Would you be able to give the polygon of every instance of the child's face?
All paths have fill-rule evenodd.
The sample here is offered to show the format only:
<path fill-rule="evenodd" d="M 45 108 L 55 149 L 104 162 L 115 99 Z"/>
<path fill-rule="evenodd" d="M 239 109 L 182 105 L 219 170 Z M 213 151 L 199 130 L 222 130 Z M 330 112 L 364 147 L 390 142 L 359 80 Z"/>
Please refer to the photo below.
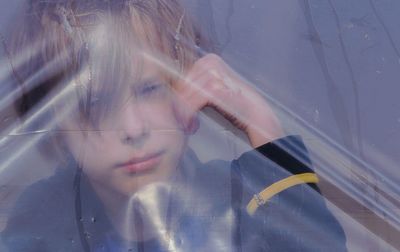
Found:
<path fill-rule="evenodd" d="M 65 140 L 74 157 L 81 165 L 83 170 L 96 190 L 110 190 L 125 195 L 130 195 L 142 187 L 153 182 L 166 180 L 173 174 L 176 169 L 185 145 L 185 135 L 177 109 L 179 105 L 170 86 L 155 67 L 145 63 L 143 67 L 143 75 L 140 81 L 127 85 L 126 91 L 117 100 L 117 105 L 113 106 L 104 118 L 100 119 L 97 130 L 83 130 L 82 123 L 77 119 L 65 122 L 62 127 L 66 130 Z M 107 94 L 97 94 L 92 95 L 102 97 L 98 102 L 102 102 L 101 99 L 107 99 Z"/>

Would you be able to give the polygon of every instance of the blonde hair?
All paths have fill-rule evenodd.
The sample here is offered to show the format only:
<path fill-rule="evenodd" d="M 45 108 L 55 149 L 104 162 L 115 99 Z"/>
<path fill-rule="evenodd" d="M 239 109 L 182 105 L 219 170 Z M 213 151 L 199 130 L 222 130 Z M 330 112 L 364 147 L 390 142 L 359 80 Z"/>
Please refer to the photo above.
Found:
<path fill-rule="evenodd" d="M 104 87 L 112 83 L 113 87 L 117 87 L 123 83 L 132 82 L 132 78 L 140 77 L 140 61 L 143 61 L 143 53 L 149 53 L 162 64 L 166 74 L 170 77 L 171 83 L 181 74 L 188 70 L 199 55 L 197 44 L 202 38 L 178 0 L 117 0 L 113 1 L 101 0 L 31 0 L 26 17 L 14 35 L 11 45 L 12 58 L 21 58 L 21 53 L 25 60 L 15 69 L 15 80 L 21 87 L 21 98 L 17 100 L 17 111 L 21 117 L 45 96 L 67 81 L 78 76 L 84 67 L 89 68 L 88 81 L 95 85 Z M 82 111 L 86 111 L 86 105 L 83 101 L 80 106 Z M 82 101 L 89 100 L 86 96 Z M 170 75 L 172 69 L 175 75 Z M 90 95 L 89 91 L 84 95 Z"/>
<path fill-rule="evenodd" d="M 90 113 L 91 88 L 94 86 L 103 87 L 111 97 L 114 90 L 127 83 L 132 83 L 136 78 L 140 78 L 141 63 L 145 60 L 142 53 L 149 53 L 163 64 L 164 70 L 173 69 L 176 73 L 171 75 L 169 71 L 164 71 L 168 77 L 171 84 L 192 65 L 199 56 L 198 47 L 199 41 L 205 41 L 198 29 L 194 25 L 178 0 L 65 0 L 31 0 L 27 7 L 25 16 L 16 27 L 9 45 L 12 64 L 16 68 L 12 70 L 13 81 L 20 88 L 20 95 L 15 102 L 17 113 L 20 117 L 24 117 L 32 108 L 46 101 L 46 98 L 54 96 L 74 79 L 83 84 L 90 82 L 87 89 L 83 92 L 76 87 L 76 92 L 79 102 L 78 107 L 81 115 L 86 116 Z M 46 156 L 64 156 L 53 152 L 59 152 L 62 145 L 62 138 L 49 136 L 44 139 L 42 148 Z M 85 68 L 89 74 L 86 80 L 81 75 Z M 54 113 L 50 113 L 49 118 L 53 120 Z"/>

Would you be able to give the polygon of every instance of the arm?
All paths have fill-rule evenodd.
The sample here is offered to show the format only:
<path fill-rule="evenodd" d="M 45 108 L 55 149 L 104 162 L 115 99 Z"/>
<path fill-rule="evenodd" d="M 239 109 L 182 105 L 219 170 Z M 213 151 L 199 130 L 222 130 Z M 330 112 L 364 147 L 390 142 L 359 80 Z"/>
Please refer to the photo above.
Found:
<path fill-rule="evenodd" d="M 246 133 L 250 143 L 254 150 L 243 154 L 240 158 L 232 162 L 232 196 L 233 208 L 236 209 L 237 232 L 234 239 L 242 247 L 244 251 L 346 251 L 344 233 L 340 225 L 327 208 L 318 188 L 314 183 L 310 184 L 304 183 L 292 175 L 304 174 L 316 182 L 317 178 L 312 169 L 306 148 L 299 137 L 292 136 L 283 138 L 284 133 L 277 117 L 265 99 L 216 55 L 207 55 L 197 61 L 187 75 L 175 88 L 185 105 L 179 107 L 187 109 L 181 112 L 188 122 L 192 121 L 198 111 L 207 106 L 214 108 L 235 126 Z M 276 188 L 266 197 L 260 197 L 260 192 L 271 189 L 271 185 Z M 258 195 L 258 204 L 254 204 L 254 195 Z M 284 180 L 289 178 L 290 183 Z"/>
<path fill-rule="evenodd" d="M 245 243 L 241 246 L 262 249 L 268 249 L 272 251 L 346 251 L 346 239 L 342 228 L 335 218 L 327 208 L 324 200 L 315 183 L 309 184 L 305 183 L 294 185 L 270 197 L 265 204 L 261 204 L 253 214 L 249 214 L 247 207 L 254 195 L 274 184 L 278 184 L 283 180 L 296 174 L 313 173 L 306 149 L 300 138 L 296 136 L 289 136 L 261 146 L 254 150 L 244 154 L 238 159 L 232 162 L 232 182 L 234 190 L 233 199 L 237 211 L 237 218 L 240 231 L 236 236 Z"/>
<path fill-rule="evenodd" d="M 187 126 L 193 125 L 193 121 L 196 121 L 197 112 L 206 107 L 210 107 L 216 110 L 236 127 L 244 132 L 247 136 L 251 146 L 255 148 L 263 144 L 279 138 L 285 135 L 277 116 L 264 98 L 253 87 L 234 71 L 220 58 L 214 54 L 209 54 L 196 61 L 188 73 L 175 86 L 175 90 L 178 98 L 179 108 L 180 109 L 178 113 Z"/>
<path fill-rule="evenodd" d="M 65 175 L 70 174 L 70 170 L 62 169 L 49 178 L 41 180 L 27 187 L 16 202 L 8 219 L 6 228 L 0 234 L 0 238 L 5 248 L 5 251 L 15 252 L 36 251 L 40 252 L 55 251 L 80 251 L 80 242 L 71 242 L 71 240 L 78 241 L 74 232 L 74 215 L 72 205 L 73 200 L 71 192 L 72 188 L 72 178 Z"/>

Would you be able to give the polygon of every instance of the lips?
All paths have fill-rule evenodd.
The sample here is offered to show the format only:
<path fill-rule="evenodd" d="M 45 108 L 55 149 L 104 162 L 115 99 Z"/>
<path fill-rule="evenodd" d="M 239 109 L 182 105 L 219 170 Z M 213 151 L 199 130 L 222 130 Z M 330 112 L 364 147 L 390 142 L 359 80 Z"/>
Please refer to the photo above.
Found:
<path fill-rule="evenodd" d="M 144 172 L 150 170 L 154 168 L 161 162 L 163 151 L 145 155 L 132 158 L 127 162 L 119 164 L 116 165 L 117 168 L 120 168 L 125 170 L 130 173 L 135 173 Z"/>

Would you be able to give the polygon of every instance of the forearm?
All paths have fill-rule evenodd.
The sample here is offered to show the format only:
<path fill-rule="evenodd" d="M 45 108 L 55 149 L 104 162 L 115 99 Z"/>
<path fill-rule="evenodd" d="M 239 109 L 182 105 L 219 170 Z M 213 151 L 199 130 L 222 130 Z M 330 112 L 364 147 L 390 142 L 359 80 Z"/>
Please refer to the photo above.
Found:
<path fill-rule="evenodd" d="M 261 234 L 269 244 L 269 248 L 279 249 L 283 251 L 328 251 L 345 251 L 345 235 L 339 223 L 328 209 L 323 198 L 320 194 L 317 186 L 313 183 L 295 183 L 291 186 L 273 195 L 260 205 L 254 213 L 248 213 L 248 205 L 254 196 L 272 185 L 281 183 L 285 179 L 301 174 L 313 174 L 310 161 L 305 147 L 299 137 L 289 136 L 261 146 L 254 150 L 246 153 L 232 163 L 233 173 L 232 177 L 236 192 L 234 196 L 236 207 L 238 207 L 243 219 L 247 219 L 252 225 L 243 225 L 242 232 L 252 233 L 254 229 Z"/>

